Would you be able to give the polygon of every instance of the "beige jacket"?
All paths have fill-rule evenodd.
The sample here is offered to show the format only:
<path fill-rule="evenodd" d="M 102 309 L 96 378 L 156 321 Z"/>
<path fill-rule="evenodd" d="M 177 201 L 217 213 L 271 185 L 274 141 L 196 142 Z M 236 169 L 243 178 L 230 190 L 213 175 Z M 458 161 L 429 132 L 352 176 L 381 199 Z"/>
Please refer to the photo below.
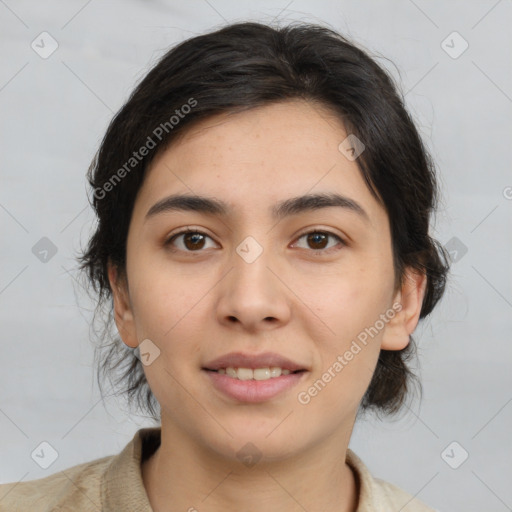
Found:
<path fill-rule="evenodd" d="M 119 454 L 105 457 L 81 464 L 37 480 L 0 485 L 0 512 L 48 512 L 52 511 L 69 512 L 152 512 L 141 475 L 141 463 L 142 453 L 146 457 L 156 450 L 160 442 L 160 427 L 138 429 L 133 438 Z M 372 477 L 363 462 L 349 449 L 347 453 L 347 462 L 354 471 L 359 483 L 360 491 L 357 512 L 436 512 L 393 485 Z"/>

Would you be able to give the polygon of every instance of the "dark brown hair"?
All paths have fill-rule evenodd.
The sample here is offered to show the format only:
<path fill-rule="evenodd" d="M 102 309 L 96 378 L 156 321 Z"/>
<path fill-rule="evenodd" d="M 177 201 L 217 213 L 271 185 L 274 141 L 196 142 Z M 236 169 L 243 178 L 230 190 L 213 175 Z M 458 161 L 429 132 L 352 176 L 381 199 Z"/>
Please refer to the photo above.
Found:
<path fill-rule="evenodd" d="M 442 246 L 429 236 L 429 220 L 436 207 L 438 194 L 434 165 L 404 104 L 404 99 L 391 77 L 366 52 L 333 30 L 319 25 L 296 23 L 281 28 L 252 22 L 229 24 L 218 30 L 186 40 L 168 51 L 139 83 L 127 101 L 111 122 L 88 172 L 88 179 L 94 195 L 90 200 L 98 219 L 98 226 L 78 261 L 97 298 L 96 313 L 107 312 L 100 338 L 107 342 L 98 348 L 98 384 L 117 373 L 116 389 L 122 384 L 130 402 L 134 399 L 139 407 L 157 419 L 159 406 L 147 383 L 140 360 L 111 329 L 113 323 L 112 296 L 107 271 L 109 259 L 125 275 L 127 235 L 134 203 L 147 169 L 154 157 L 194 123 L 220 113 L 233 113 L 272 103 L 294 99 L 303 99 L 321 104 L 339 117 L 348 132 L 355 135 L 366 147 L 357 162 L 369 189 L 386 210 L 390 221 L 396 288 L 402 284 L 405 266 L 409 266 L 427 275 L 427 285 L 420 318 L 430 313 L 443 294 L 449 268 L 447 254 Z M 398 412 L 415 377 L 406 363 L 416 348 L 412 337 L 409 345 L 402 351 L 381 350 L 375 373 L 361 404 L 361 410 L 372 409 L 386 413 Z"/>

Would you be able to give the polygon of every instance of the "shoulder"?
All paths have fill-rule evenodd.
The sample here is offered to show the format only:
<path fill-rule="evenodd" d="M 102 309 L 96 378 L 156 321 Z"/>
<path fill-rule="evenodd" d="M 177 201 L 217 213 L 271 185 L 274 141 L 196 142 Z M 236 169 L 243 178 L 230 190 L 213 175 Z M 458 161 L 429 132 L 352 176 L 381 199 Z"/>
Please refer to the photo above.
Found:
<path fill-rule="evenodd" d="M 0 485 L 0 512 L 87 512 L 133 510 L 152 512 L 144 486 L 140 466 L 143 454 L 147 455 L 155 449 L 160 440 L 160 427 L 140 428 L 121 452 L 74 466 L 37 480 L 16 482 Z"/>
<path fill-rule="evenodd" d="M 419 500 L 410 494 L 396 486 L 379 478 L 373 477 L 369 470 L 359 457 L 349 449 L 347 452 L 346 462 L 354 472 L 359 486 L 359 504 L 357 512 L 369 511 L 376 512 L 388 512 L 392 511 L 411 512 L 436 512 L 434 509 L 429 507 Z"/>
<path fill-rule="evenodd" d="M 112 460 L 116 456 L 112 455 L 74 466 L 37 480 L 7 483 L 0 485 L 0 512 L 24 512 L 28 510 L 32 512 L 42 512 L 47 510 L 66 512 L 70 511 L 91 512 L 101 510 L 101 482 L 103 474 Z"/>
<path fill-rule="evenodd" d="M 378 478 L 374 478 L 375 487 L 378 489 L 378 493 L 382 496 L 382 499 L 386 499 L 390 506 L 392 506 L 394 510 L 405 512 L 436 512 L 436 511 L 408 493 L 396 486 L 388 482 L 382 480 Z"/>

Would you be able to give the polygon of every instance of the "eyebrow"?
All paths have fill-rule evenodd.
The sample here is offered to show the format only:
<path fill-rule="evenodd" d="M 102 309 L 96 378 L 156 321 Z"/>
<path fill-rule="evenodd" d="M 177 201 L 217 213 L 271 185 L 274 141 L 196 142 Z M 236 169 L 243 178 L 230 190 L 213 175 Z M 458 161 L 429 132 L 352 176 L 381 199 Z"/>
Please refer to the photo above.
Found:
<path fill-rule="evenodd" d="M 279 220 L 289 216 L 330 207 L 340 207 L 357 214 L 366 222 L 371 223 L 369 216 L 360 204 L 352 199 L 337 193 L 323 193 L 319 194 L 309 194 L 284 200 L 271 207 L 271 214 L 274 219 Z M 145 221 L 159 214 L 172 211 L 190 211 L 223 217 L 227 217 L 233 210 L 227 203 L 215 198 L 196 195 L 176 194 L 164 198 L 153 205 L 148 211 L 145 217 Z"/>

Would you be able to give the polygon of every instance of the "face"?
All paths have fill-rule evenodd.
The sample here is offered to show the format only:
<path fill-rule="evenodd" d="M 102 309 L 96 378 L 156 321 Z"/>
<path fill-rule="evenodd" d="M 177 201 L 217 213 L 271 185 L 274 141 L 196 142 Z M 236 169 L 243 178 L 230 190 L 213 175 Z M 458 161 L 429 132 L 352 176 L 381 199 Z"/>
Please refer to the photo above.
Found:
<path fill-rule="evenodd" d="M 307 451 L 323 443 L 348 441 L 359 404 L 372 378 L 380 349 L 397 350 L 405 347 L 418 319 L 426 280 L 411 273 L 401 290 L 394 290 L 394 275 L 389 221 L 385 210 L 369 192 L 356 163 L 338 148 L 348 135 L 339 120 L 321 106 L 301 101 L 288 101 L 237 114 L 213 117 L 196 125 L 153 161 L 135 203 L 127 241 L 126 282 L 111 267 L 109 275 L 114 292 L 115 319 L 123 341 L 132 348 L 144 340 L 147 365 L 143 366 L 149 384 L 162 408 L 162 426 L 218 456 L 232 458 L 249 441 L 265 456 L 274 458 Z M 206 202 L 164 201 L 174 195 L 200 196 L 216 202 Z M 296 198 L 313 195 L 326 196 L 316 201 Z M 253 373 L 235 368 L 261 369 Z M 263 369 L 278 367 L 285 371 Z"/>

